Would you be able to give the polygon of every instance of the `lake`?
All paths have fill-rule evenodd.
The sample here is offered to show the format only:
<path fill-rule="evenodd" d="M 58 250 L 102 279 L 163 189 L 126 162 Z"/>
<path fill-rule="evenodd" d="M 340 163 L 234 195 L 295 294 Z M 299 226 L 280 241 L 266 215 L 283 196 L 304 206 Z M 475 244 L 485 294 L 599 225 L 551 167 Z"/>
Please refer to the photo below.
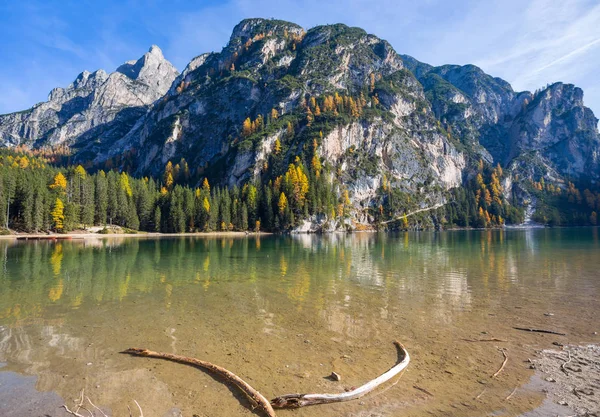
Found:
<path fill-rule="evenodd" d="M 598 343 L 600 300 L 600 232 L 598 228 L 427 232 L 423 233 L 225 237 L 137 238 L 23 242 L 0 240 L 0 376 L 0 385 L 12 389 L 28 380 L 29 391 L 53 398 L 36 407 L 36 415 L 65 416 L 56 406 L 64 399 L 70 406 L 83 388 L 93 402 L 119 416 L 128 416 L 137 399 L 146 416 L 253 416 L 241 394 L 200 370 L 172 362 L 119 354 L 128 347 L 140 347 L 208 360 L 238 374 L 268 398 L 294 392 L 342 392 L 346 388 L 359 386 L 390 368 L 399 358 L 392 342 L 399 339 L 411 353 L 411 362 L 404 374 L 363 399 L 352 402 L 278 411 L 278 416 L 415 416 L 438 415 L 475 416 L 489 415 L 516 416 L 539 406 L 544 397 L 528 384 L 534 372 L 525 361 L 539 349 L 553 347 L 552 343 Z M 24 407 L 2 396 L 0 387 L 0 416 L 20 416 Z M 568 336 L 515 331 L 514 326 L 554 330 Z M 492 378 L 504 360 L 500 348 L 505 348 L 509 359 L 501 374 Z M 325 378 L 334 371 L 341 375 L 339 383 Z M 510 402 L 504 399 L 518 386 Z"/>

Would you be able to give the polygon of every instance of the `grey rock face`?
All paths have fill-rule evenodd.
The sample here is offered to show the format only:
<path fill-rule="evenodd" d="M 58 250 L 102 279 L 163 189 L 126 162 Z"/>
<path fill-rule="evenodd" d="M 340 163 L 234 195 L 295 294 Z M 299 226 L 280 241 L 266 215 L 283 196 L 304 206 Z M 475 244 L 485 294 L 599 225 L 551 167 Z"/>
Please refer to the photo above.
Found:
<path fill-rule="evenodd" d="M 136 62 L 127 62 L 115 70 L 125 75 L 129 78 L 148 85 L 159 97 L 165 94 L 172 84 L 174 79 L 178 75 L 177 71 L 170 62 L 165 59 L 160 48 L 153 44 L 149 51 Z"/>
<path fill-rule="evenodd" d="M 140 154 L 138 172 L 157 172 L 164 168 L 164 156 L 171 152 L 197 166 L 211 165 L 219 160 L 230 168 L 223 174 L 229 184 L 247 179 L 254 167 L 244 166 L 257 162 L 255 157 L 229 155 L 232 141 L 239 137 L 244 118 L 268 114 L 274 108 L 284 115 L 298 108 L 303 96 L 343 90 L 353 93 L 368 82 L 370 74 L 375 71 L 383 77 L 402 69 L 402 61 L 388 43 L 359 29 L 340 25 L 316 27 L 307 32 L 295 24 L 275 20 L 247 19 L 237 25 L 228 44 L 220 53 L 205 55 L 195 58 L 174 83 L 169 95 L 155 105 L 115 147 L 113 152 L 135 148 Z M 178 139 L 170 141 L 177 117 L 183 127 Z M 114 154 L 100 156 L 98 160 Z"/>
<path fill-rule="evenodd" d="M 505 161 L 506 165 L 521 166 L 527 161 L 529 168 L 542 167 L 536 175 L 545 175 L 551 173 L 555 176 L 564 176 L 572 178 L 588 178 L 594 180 L 600 179 L 600 136 L 597 129 L 598 121 L 590 110 L 583 105 L 583 90 L 570 84 L 556 83 L 534 95 L 531 101 L 525 105 L 508 130 L 510 149 Z"/>
<path fill-rule="evenodd" d="M 498 78 L 493 78 L 473 65 L 432 67 L 407 56 L 403 56 L 404 63 L 419 79 L 423 85 L 428 99 L 436 116 L 446 129 L 468 146 L 473 153 L 493 163 L 499 163 L 525 178 L 538 178 L 547 175 L 553 178 L 567 178 L 600 180 L 599 158 L 600 150 L 600 137 L 597 126 L 598 122 L 591 110 L 583 106 L 583 90 L 568 84 L 556 83 L 535 94 L 528 92 L 514 92 L 508 83 Z"/>
<path fill-rule="evenodd" d="M 91 73 L 84 71 L 67 88 L 55 88 L 50 93 L 47 102 L 41 103 L 26 111 L 0 116 L 0 145 L 7 146 L 23 145 L 27 147 L 65 144 L 70 145 L 77 143 L 80 147 L 92 143 L 108 145 L 118 137 L 125 134 L 145 111 L 149 105 L 165 94 L 178 74 L 174 67 L 164 58 L 160 49 L 154 45 L 143 57 L 136 61 L 127 62 L 110 75 L 102 70 Z"/>

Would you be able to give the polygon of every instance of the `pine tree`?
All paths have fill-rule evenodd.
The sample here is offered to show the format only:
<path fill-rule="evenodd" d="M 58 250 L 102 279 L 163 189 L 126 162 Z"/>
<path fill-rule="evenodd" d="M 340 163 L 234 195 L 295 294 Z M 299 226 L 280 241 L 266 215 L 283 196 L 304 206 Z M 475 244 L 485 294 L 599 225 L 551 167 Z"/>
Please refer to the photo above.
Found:
<path fill-rule="evenodd" d="M 109 224 L 114 224 L 112 223 L 118 221 L 119 208 L 118 193 L 119 195 L 118 182 L 118 174 L 113 171 L 109 171 L 107 175 L 107 216 Z"/>
<path fill-rule="evenodd" d="M 44 228 L 45 194 L 45 187 L 38 184 L 36 188 L 35 193 L 33 209 L 33 229 L 36 233 Z"/>
<path fill-rule="evenodd" d="M 195 227 L 195 199 L 194 194 L 192 190 L 187 187 L 184 191 L 183 209 L 186 223 L 188 231 L 194 231 Z"/>
<path fill-rule="evenodd" d="M 79 208 L 76 204 L 71 202 L 67 202 L 64 207 L 64 211 L 63 230 L 67 232 L 74 230 L 78 225 L 80 221 L 79 216 Z"/>
<path fill-rule="evenodd" d="M 226 187 L 221 193 L 221 196 L 219 204 L 220 219 L 221 223 L 225 225 L 225 228 L 221 228 L 222 230 L 226 230 L 227 226 L 231 223 L 231 212 L 229 191 Z"/>
<path fill-rule="evenodd" d="M 8 174 L 4 176 L 4 188 L 3 186 L 4 195 L 3 202 L 7 202 L 5 203 L 6 211 L 2 213 L 5 214 L 5 228 L 9 230 L 10 221 L 11 205 L 14 201 L 16 188 L 16 179 L 13 173 L 9 172 Z"/>
<path fill-rule="evenodd" d="M 141 229 L 146 230 L 151 230 L 151 226 L 154 207 L 154 202 L 153 191 L 156 185 L 153 181 L 147 183 L 146 181 L 136 181 L 135 193 L 136 209 L 137 211 Z"/>
<path fill-rule="evenodd" d="M 153 229 L 156 233 L 161 231 L 161 211 L 160 206 L 157 205 L 154 209 L 153 220 Z"/>
<path fill-rule="evenodd" d="M 209 206 L 209 210 L 208 227 L 208 231 L 216 231 L 217 229 L 219 217 L 219 206 L 217 196 L 213 189 L 213 193 L 211 196 L 211 202 Z"/>
<path fill-rule="evenodd" d="M 247 203 L 243 203 L 241 209 L 241 225 L 240 225 L 242 230 L 248 230 L 248 210 L 246 204 Z"/>
<path fill-rule="evenodd" d="M 94 178 L 86 176 L 82 179 L 81 198 L 80 197 L 81 210 L 80 214 L 81 222 L 86 226 L 90 226 L 94 224 L 95 216 L 95 209 L 94 186 Z"/>
<path fill-rule="evenodd" d="M 101 225 L 106 224 L 107 213 L 108 205 L 108 196 L 107 191 L 108 185 L 106 175 L 103 171 L 99 171 L 95 177 L 94 201 L 95 207 L 95 219 L 94 217 L 95 224 Z"/>

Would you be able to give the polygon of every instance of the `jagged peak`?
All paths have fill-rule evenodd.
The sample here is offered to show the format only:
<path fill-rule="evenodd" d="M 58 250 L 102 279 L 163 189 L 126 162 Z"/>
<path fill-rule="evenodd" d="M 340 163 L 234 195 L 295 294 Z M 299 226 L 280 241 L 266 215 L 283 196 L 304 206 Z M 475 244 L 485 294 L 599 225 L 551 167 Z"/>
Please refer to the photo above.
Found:
<path fill-rule="evenodd" d="M 156 45 L 152 45 L 146 53 L 137 60 L 131 60 L 126 62 L 117 68 L 116 72 L 123 74 L 133 80 L 149 83 L 153 81 L 152 79 L 157 72 L 162 72 L 175 74 L 171 78 L 170 83 L 178 74 L 178 73 L 174 66 L 165 58 L 160 48 Z"/>
<path fill-rule="evenodd" d="M 148 53 L 154 55 L 164 58 L 161 48 L 154 44 L 149 48 Z"/>
<path fill-rule="evenodd" d="M 98 81 L 102 82 L 109 76 L 103 69 L 99 69 L 93 72 L 85 70 L 81 73 L 80 73 L 69 87 L 75 88 L 79 88 L 85 85 L 90 81 Z"/>
<path fill-rule="evenodd" d="M 541 101 L 548 102 L 552 102 L 556 105 L 562 106 L 566 103 L 568 103 L 569 107 L 585 107 L 583 100 L 584 93 L 582 89 L 573 84 L 560 82 L 556 82 L 546 86 L 546 87 L 539 90 L 537 92 L 533 97 L 534 99 L 532 104 L 538 103 Z"/>

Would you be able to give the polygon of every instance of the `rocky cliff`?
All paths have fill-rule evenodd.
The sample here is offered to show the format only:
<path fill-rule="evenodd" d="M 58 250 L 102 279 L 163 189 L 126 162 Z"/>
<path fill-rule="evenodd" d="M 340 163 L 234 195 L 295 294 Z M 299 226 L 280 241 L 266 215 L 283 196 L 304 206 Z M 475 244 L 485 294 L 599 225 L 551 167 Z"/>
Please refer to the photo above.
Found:
<path fill-rule="evenodd" d="M 600 136 L 598 132 L 598 121 L 591 110 L 583 105 L 583 91 L 571 84 L 555 83 L 533 94 L 529 92 L 514 92 L 511 86 L 503 80 L 489 76 L 473 65 L 432 67 L 407 56 L 403 56 L 406 64 L 422 83 L 427 97 L 437 117 L 446 129 L 458 137 L 465 145 L 491 163 L 499 163 L 526 178 L 539 178 L 543 176 L 556 179 L 565 178 L 598 181 L 600 177 L 599 153 L 600 149 Z"/>
<path fill-rule="evenodd" d="M 168 161 L 184 157 L 191 166 L 200 167 L 202 173 L 230 185 L 239 185 L 262 174 L 262 167 L 268 161 L 275 139 L 281 140 L 286 150 L 284 159 L 289 162 L 302 153 L 306 144 L 319 139 L 318 153 L 325 162 L 335 167 L 357 206 L 367 206 L 380 187 L 384 176 L 390 185 L 409 193 L 421 192 L 434 202 L 443 200 L 441 191 L 460 185 L 467 157 L 457 149 L 440 126 L 420 84 L 388 43 L 359 29 L 340 25 L 315 27 L 307 32 L 292 23 L 251 18 L 237 25 L 227 46 L 219 53 L 201 56 L 193 60 L 165 97 L 152 108 L 116 146 L 113 154 L 97 156 L 98 162 L 125 149 L 135 154 L 138 172 L 161 172 Z M 307 123 L 307 111 L 311 113 L 316 109 L 309 102 L 335 93 L 364 101 L 364 111 L 349 118 L 335 113 L 314 116 L 313 123 Z M 262 132 L 244 138 L 242 127 L 245 119 L 263 118 L 265 126 Z M 294 135 L 286 135 L 287 123 L 293 126 Z"/>

